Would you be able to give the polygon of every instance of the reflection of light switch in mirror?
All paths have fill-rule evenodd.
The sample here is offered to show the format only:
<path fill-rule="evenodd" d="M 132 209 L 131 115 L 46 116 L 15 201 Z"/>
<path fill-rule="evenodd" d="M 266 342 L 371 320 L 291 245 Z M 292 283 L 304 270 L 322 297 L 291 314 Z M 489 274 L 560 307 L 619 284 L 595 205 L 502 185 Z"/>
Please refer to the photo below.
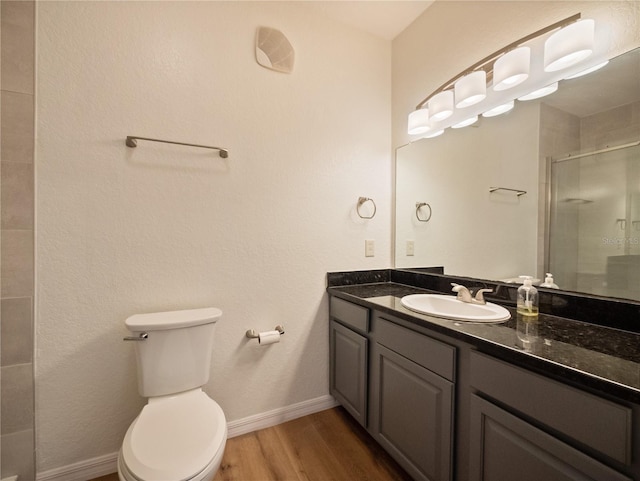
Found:
<path fill-rule="evenodd" d="M 374 257 L 375 253 L 375 244 L 374 240 L 365 240 L 365 257 Z"/>
<path fill-rule="evenodd" d="M 291 73 L 293 69 L 295 57 L 295 53 L 293 47 L 283 33 L 278 30 L 267 27 L 259 27 L 256 36 L 256 46 L 255 50 L 257 63 L 266 68 L 280 72 L 287 73 Z"/>
<path fill-rule="evenodd" d="M 414 256 L 414 241 L 412 240 L 407 240 L 406 243 L 406 256 Z"/>

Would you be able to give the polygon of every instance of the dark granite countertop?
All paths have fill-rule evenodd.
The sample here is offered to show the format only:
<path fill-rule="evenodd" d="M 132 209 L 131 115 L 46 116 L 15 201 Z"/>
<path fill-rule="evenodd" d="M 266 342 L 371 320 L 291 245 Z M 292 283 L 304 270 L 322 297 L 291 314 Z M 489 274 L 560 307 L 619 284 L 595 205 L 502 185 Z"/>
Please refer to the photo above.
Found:
<path fill-rule="evenodd" d="M 409 310 L 401 305 L 401 298 L 408 294 L 436 292 L 392 282 L 374 282 L 367 284 L 327 287 L 330 294 L 389 314 L 471 344 L 489 353 L 536 371 L 633 402 L 640 403 L 640 334 L 574 320 L 543 314 L 539 316 L 535 341 L 525 348 L 518 337 L 517 322 L 514 308 L 506 306 L 512 314 L 511 320 L 501 323 L 481 324 L 455 321 L 420 314 Z"/>

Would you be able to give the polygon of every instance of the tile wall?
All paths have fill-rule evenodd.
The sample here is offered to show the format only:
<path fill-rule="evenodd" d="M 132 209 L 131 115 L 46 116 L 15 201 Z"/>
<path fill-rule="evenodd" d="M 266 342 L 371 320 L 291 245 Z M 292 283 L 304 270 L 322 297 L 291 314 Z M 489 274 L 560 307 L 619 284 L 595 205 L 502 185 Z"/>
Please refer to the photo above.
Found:
<path fill-rule="evenodd" d="M 0 90 L 0 300 L 0 479 L 17 474 L 20 480 L 35 480 L 34 427 L 33 331 L 34 258 L 34 166 L 33 157 L 34 135 L 34 29 L 35 5 L 33 1 L 4 1 L 0 2 L 0 59 L 1 65 Z"/>

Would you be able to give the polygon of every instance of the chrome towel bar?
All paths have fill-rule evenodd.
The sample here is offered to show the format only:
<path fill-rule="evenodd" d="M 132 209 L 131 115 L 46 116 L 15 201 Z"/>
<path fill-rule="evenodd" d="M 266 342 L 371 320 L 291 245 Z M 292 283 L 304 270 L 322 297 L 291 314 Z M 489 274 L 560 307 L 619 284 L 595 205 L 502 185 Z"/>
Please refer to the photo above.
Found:
<path fill-rule="evenodd" d="M 519 197 L 527 193 L 527 191 L 522 190 L 518 189 L 514 189 L 501 187 L 490 187 L 489 192 L 492 193 L 498 191 L 506 191 L 513 192 Z"/>
<path fill-rule="evenodd" d="M 127 136 L 125 142 L 127 146 L 133 148 L 137 147 L 137 140 L 141 140 L 179 145 L 195 147 L 215 150 L 219 150 L 219 156 L 222 158 L 228 158 L 228 150 L 223 148 L 213 146 L 209 146 L 196 144 L 171 141 L 143 137 L 133 136 Z"/>

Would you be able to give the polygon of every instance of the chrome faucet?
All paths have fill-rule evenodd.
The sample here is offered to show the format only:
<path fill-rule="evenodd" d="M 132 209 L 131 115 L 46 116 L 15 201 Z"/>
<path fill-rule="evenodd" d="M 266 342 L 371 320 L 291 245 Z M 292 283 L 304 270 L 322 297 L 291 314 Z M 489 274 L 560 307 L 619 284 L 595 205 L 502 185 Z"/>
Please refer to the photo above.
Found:
<path fill-rule="evenodd" d="M 490 293 L 494 291 L 491 289 L 479 289 L 476 293 L 475 298 L 473 298 L 468 288 L 462 285 L 454 283 L 450 283 L 453 287 L 452 291 L 457 293 L 457 299 L 463 302 L 475 304 L 485 305 L 486 301 L 484 298 L 484 292 Z"/>

